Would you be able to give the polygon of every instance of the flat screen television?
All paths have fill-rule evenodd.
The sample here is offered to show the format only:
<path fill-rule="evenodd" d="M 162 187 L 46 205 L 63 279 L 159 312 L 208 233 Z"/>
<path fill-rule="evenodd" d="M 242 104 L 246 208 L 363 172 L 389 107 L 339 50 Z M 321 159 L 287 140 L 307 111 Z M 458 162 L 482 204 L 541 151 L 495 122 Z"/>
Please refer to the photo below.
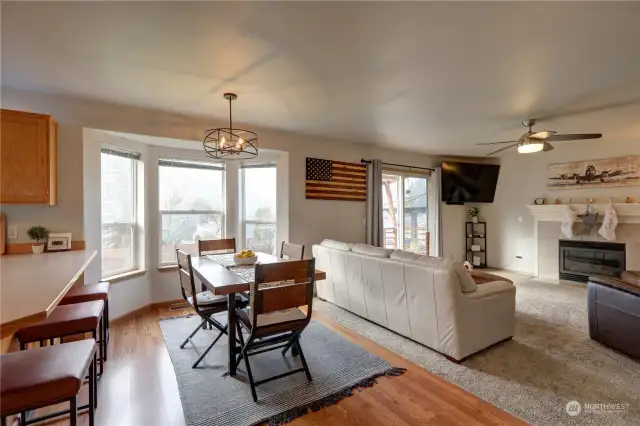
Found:
<path fill-rule="evenodd" d="M 442 168 L 441 189 L 442 201 L 449 203 L 492 203 L 494 199 L 500 166 L 496 165 L 456 162 L 442 162 Z"/>

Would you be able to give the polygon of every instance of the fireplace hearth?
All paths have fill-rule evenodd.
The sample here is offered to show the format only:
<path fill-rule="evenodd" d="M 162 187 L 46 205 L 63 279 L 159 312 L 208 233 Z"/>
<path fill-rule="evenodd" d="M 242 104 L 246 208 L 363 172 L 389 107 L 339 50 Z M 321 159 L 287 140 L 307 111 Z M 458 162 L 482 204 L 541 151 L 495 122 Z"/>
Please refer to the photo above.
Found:
<path fill-rule="evenodd" d="M 621 273 L 626 269 L 626 259 L 625 244 L 621 243 L 614 243 L 587 241 L 559 240 L 559 275 L 560 279 L 581 282 L 587 282 L 590 275 L 599 275 L 615 277 L 620 277 Z"/>

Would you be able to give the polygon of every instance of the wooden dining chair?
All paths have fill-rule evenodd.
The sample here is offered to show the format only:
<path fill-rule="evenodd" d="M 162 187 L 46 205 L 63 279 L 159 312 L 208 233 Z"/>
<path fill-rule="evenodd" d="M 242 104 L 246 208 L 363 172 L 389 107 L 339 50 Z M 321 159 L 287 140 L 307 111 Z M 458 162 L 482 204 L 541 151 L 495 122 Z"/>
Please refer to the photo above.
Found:
<path fill-rule="evenodd" d="M 220 332 L 214 340 L 193 364 L 191 368 L 196 368 L 221 337 L 227 334 L 228 325 L 223 325 L 216 320 L 212 315 L 227 311 L 228 307 L 227 298 L 225 295 L 215 295 L 210 291 L 206 291 L 197 293 L 194 279 L 191 259 L 191 255 L 177 248 L 178 269 L 182 294 L 185 301 L 191 305 L 195 311 L 202 319 L 199 326 L 190 334 L 180 346 L 182 350 L 189 341 L 197 349 L 195 343 L 191 340 L 196 333 L 207 324 L 217 329 Z M 243 301 L 240 297 L 236 297 L 236 306 L 246 306 L 247 302 Z"/>
<path fill-rule="evenodd" d="M 304 254 L 305 246 L 291 243 L 283 241 L 281 247 L 280 258 L 285 258 L 285 255 L 288 260 L 304 260 Z"/>
<path fill-rule="evenodd" d="M 228 238 L 230 239 L 206 240 L 198 240 L 198 252 L 200 256 L 208 254 L 236 253 L 236 243 L 235 238 Z"/>
<path fill-rule="evenodd" d="M 238 337 L 242 346 L 241 352 L 236 361 L 238 363 L 244 359 L 254 402 L 257 402 L 256 387 L 264 383 L 304 371 L 309 382 L 312 378 L 298 338 L 309 323 L 311 318 L 314 283 L 315 259 L 265 264 L 256 264 L 255 269 L 255 280 L 250 285 L 250 309 L 237 309 Z M 302 367 L 288 372 L 257 381 L 254 381 L 250 366 L 249 357 L 273 350 L 282 349 L 283 357 L 291 347 L 293 356 L 300 356 Z M 249 335 L 245 343 L 242 334 L 242 328 L 246 329 Z M 306 313 L 301 310 L 301 306 L 306 306 Z"/>

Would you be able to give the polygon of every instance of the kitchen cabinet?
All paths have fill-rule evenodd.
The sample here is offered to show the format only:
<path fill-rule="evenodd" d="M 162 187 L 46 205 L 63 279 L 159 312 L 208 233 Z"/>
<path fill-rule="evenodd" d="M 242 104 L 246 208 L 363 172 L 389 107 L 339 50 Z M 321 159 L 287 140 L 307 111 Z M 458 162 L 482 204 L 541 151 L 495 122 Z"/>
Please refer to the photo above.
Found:
<path fill-rule="evenodd" d="M 53 117 L 49 115 L 2 109 L 0 113 L 0 127 L 1 131 L 0 148 L 0 203 L 15 204 L 44 204 L 55 205 L 57 200 L 57 123 Z"/>

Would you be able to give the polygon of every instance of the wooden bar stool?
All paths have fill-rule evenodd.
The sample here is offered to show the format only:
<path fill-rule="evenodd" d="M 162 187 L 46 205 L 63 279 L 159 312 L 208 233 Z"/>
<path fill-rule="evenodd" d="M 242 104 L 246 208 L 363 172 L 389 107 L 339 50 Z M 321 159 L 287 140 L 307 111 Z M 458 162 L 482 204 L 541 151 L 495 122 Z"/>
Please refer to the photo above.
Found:
<path fill-rule="evenodd" d="M 96 355 L 96 342 L 93 338 L 69 343 L 0 355 L 0 369 L 3 373 L 0 377 L 0 416 L 2 420 L 2 426 L 8 426 L 7 420 L 9 416 L 20 414 L 20 426 L 30 424 L 69 414 L 71 426 L 77 426 L 77 410 L 88 409 L 90 426 L 94 426 L 94 415 L 97 404 Z M 69 401 L 70 408 L 36 418 L 26 420 L 26 413 L 32 410 Z M 87 373 L 89 377 L 89 405 L 78 407 L 77 398 Z"/>
<path fill-rule="evenodd" d="M 108 355 L 108 346 L 110 334 L 109 331 L 109 294 L 110 284 L 106 281 L 101 281 L 95 284 L 88 284 L 74 287 L 61 301 L 59 305 L 66 305 L 86 302 L 100 300 L 104 302 L 103 334 L 106 336 L 106 344 L 104 352 L 104 359 L 106 362 Z"/>
<path fill-rule="evenodd" d="M 103 325 L 104 302 L 100 300 L 59 306 L 55 308 L 49 317 L 42 321 L 21 328 L 14 334 L 20 344 L 20 351 L 27 349 L 27 343 L 40 342 L 40 347 L 44 346 L 47 339 L 52 346 L 55 339 L 78 334 L 91 333 L 92 338 L 100 342 L 99 347 L 99 375 L 103 374 L 106 345 L 106 340 L 103 335 Z"/>

